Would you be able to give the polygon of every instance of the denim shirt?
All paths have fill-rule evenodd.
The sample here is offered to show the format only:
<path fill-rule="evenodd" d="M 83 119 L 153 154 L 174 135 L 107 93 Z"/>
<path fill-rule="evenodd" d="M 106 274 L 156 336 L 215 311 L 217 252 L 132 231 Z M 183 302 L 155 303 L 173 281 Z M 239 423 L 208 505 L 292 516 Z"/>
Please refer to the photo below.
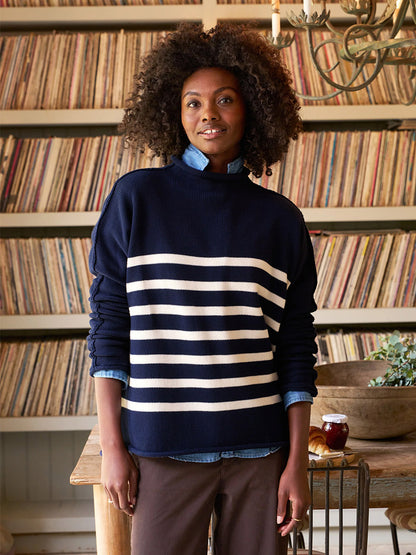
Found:
<path fill-rule="evenodd" d="M 277 451 L 280 447 L 265 447 L 259 448 L 242 449 L 231 451 L 186 454 L 169 457 L 178 460 L 188 462 L 214 462 L 224 458 L 230 458 L 234 457 L 241 458 L 255 458 L 264 457 Z M 209 159 L 198 149 L 194 145 L 190 144 L 184 152 L 182 159 L 188 166 L 201 171 L 205 170 L 209 163 Z M 313 403 L 313 397 L 307 392 L 302 392 L 290 391 L 283 395 L 283 402 L 286 410 L 291 404 L 304 401 Z M 127 386 L 128 382 L 128 376 L 124 371 L 110 370 L 102 370 L 95 373 L 93 377 L 103 377 L 117 379 L 123 381 L 123 388 Z M 227 173 L 238 173 L 242 171 L 244 164 L 243 158 L 239 157 L 227 165 Z"/>

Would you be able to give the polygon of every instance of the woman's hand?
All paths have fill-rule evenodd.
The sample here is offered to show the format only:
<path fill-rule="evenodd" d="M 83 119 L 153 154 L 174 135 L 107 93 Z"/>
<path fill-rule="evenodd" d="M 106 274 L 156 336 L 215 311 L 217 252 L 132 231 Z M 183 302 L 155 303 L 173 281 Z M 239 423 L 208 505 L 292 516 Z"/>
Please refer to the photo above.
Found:
<path fill-rule="evenodd" d="M 303 521 L 310 504 L 310 495 L 307 474 L 307 470 L 302 466 L 295 468 L 291 466 L 287 465 L 281 477 L 279 485 L 278 494 L 277 522 L 279 526 L 279 532 L 284 536 L 288 534 Z M 291 514 L 288 514 L 287 510 L 289 501 L 291 504 Z"/>
<path fill-rule="evenodd" d="M 118 509 L 123 511 L 129 515 L 133 514 L 136 501 L 138 482 L 138 471 L 132 457 L 126 449 L 122 436 L 120 423 L 121 405 L 121 382 L 116 379 L 101 377 L 94 378 L 97 403 L 97 408 L 102 454 L 101 482 L 106 492 L 109 501 Z"/>
<path fill-rule="evenodd" d="M 287 411 L 289 424 L 290 447 L 288 461 L 280 479 L 278 493 L 277 523 L 279 526 L 279 532 L 284 536 L 290 533 L 296 525 L 300 523 L 305 516 L 310 504 L 310 495 L 308 481 L 308 445 L 310 414 L 310 402 L 296 402 L 289 406 Z M 291 504 L 291 514 L 288 513 L 289 501 Z"/>
<path fill-rule="evenodd" d="M 116 509 L 124 511 L 128 515 L 132 516 L 136 502 L 138 483 L 138 471 L 132 457 L 124 446 L 120 448 L 110 448 L 103 450 L 101 474 L 101 482 L 106 492 L 109 501 L 113 504 Z"/>

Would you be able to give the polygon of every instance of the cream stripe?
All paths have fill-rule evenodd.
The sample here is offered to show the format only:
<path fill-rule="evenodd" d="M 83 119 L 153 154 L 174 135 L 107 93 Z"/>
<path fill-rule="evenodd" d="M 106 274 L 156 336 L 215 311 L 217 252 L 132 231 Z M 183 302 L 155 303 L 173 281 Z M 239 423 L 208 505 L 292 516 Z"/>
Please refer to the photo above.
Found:
<path fill-rule="evenodd" d="M 223 364 L 231 364 L 263 361 L 273 359 L 273 355 L 270 350 L 265 352 L 243 353 L 220 355 L 197 355 L 175 354 L 142 354 L 138 355 L 130 354 L 130 364 L 191 364 L 200 365 Z"/>
<path fill-rule="evenodd" d="M 183 412 L 187 411 L 192 412 L 217 412 L 235 410 L 249 409 L 276 404 L 281 402 L 280 394 L 271 396 L 254 399 L 247 399 L 236 401 L 230 401 L 214 403 L 202 402 L 166 403 L 145 403 L 130 401 L 122 398 L 122 407 L 135 412 Z"/>
<path fill-rule="evenodd" d="M 139 291 L 158 289 L 197 291 L 208 291 L 212 292 L 221 291 L 249 291 L 253 293 L 258 293 L 263 297 L 284 309 L 285 302 L 283 298 L 273 293 L 266 288 L 253 282 L 219 281 L 195 281 L 185 280 L 163 279 L 155 279 L 153 280 L 142 280 L 127 283 L 126 287 L 127 293 Z"/>
<path fill-rule="evenodd" d="M 237 315 L 262 316 L 262 312 L 260 307 L 242 306 L 202 306 L 180 305 L 157 304 L 153 305 L 139 305 L 130 307 L 130 315 L 135 316 L 155 314 L 164 314 L 186 316 L 232 316 Z"/>
<path fill-rule="evenodd" d="M 240 387 L 269 383 L 277 381 L 277 373 L 275 372 L 270 374 L 249 376 L 236 378 L 203 379 L 191 378 L 129 378 L 129 386 L 136 389 L 147 388 L 193 388 L 208 389 L 217 388 Z"/>
<path fill-rule="evenodd" d="M 159 264 L 177 264 L 197 266 L 224 266 L 247 267 L 255 267 L 264 271 L 280 281 L 284 282 L 288 287 L 290 284 L 286 273 L 272 266 L 262 259 L 246 257 L 198 257 L 194 256 L 169 253 L 159 253 L 155 254 L 145 255 L 127 258 L 127 267 L 132 267 L 140 265 Z"/>
<path fill-rule="evenodd" d="M 215 330 L 195 331 L 175 329 L 157 329 L 153 330 L 131 330 L 130 337 L 133 340 L 157 340 L 161 339 L 172 340 L 197 341 L 206 341 L 233 340 L 246 339 L 251 340 L 264 339 L 268 339 L 268 333 L 266 329 L 254 330 L 256 329 L 228 330 Z"/>
<path fill-rule="evenodd" d="M 274 330 L 274 331 L 278 332 L 280 328 L 280 323 L 276 321 L 270 317 L 266 315 L 264 315 L 264 320 L 268 326 Z"/>

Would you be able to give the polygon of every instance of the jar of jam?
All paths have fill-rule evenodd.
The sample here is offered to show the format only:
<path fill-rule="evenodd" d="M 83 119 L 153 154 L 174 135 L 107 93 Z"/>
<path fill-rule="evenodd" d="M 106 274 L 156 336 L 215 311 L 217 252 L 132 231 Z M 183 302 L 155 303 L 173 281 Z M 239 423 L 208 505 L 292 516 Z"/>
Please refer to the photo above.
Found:
<path fill-rule="evenodd" d="M 342 414 L 327 414 L 322 416 L 324 423 L 322 426 L 322 430 L 326 432 L 326 441 L 329 448 L 338 451 L 344 448 L 348 437 L 349 431 L 347 420 L 347 416 Z"/>

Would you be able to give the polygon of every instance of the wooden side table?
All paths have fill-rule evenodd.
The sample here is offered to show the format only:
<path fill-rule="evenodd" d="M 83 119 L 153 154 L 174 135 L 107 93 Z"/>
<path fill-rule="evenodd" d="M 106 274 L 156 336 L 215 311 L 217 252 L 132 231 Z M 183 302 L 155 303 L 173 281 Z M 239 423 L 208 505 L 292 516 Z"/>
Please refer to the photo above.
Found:
<path fill-rule="evenodd" d="M 106 494 L 100 480 L 101 474 L 101 460 L 98 425 L 91 432 L 82 452 L 77 464 L 70 477 L 70 483 L 74 485 L 93 485 L 93 491 L 96 535 L 97 555 L 130 555 L 130 526 L 131 518 L 123 512 L 116 509 L 108 502 Z"/>

